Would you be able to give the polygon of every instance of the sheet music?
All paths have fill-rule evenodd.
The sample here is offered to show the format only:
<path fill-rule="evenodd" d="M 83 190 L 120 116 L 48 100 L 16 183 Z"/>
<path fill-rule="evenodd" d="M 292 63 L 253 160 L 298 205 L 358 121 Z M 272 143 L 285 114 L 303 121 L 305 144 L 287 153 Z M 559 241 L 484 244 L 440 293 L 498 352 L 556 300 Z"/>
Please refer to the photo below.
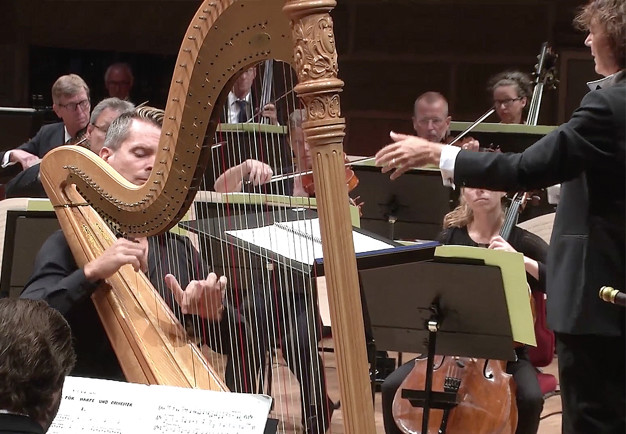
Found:
<path fill-rule="evenodd" d="M 226 233 L 262 248 L 279 254 L 287 258 L 306 264 L 313 265 L 315 259 L 323 257 L 319 219 L 311 219 L 283 222 L 257 228 L 240 230 L 226 231 Z M 359 253 L 393 248 L 393 245 L 353 230 L 353 238 L 355 253 Z"/>
<path fill-rule="evenodd" d="M 208 434 L 263 433 L 271 405 L 271 397 L 264 395 L 244 394 L 208 391 L 167 386 L 152 386 L 104 380 L 74 377 L 67 377 L 63 390 L 63 397 L 59 411 L 48 433 L 55 434 L 91 433 L 106 434 L 165 433 L 174 434 Z"/>

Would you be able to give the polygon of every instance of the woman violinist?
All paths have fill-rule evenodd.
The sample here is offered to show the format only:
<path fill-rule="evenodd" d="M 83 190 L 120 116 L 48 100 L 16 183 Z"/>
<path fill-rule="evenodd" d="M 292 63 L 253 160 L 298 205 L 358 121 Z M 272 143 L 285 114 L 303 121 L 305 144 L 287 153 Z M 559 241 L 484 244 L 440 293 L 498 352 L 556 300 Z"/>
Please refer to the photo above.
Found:
<path fill-rule="evenodd" d="M 492 99 L 496 113 L 502 124 L 524 124 L 523 117 L 524 110 L 530 101 L 529 99 L 532 94 L 532 84 L 528 75 L 518 71 L 506 71 L 496 75 L 490 79 L 488 86 L 488 91 Z"/>
<path fill-rule="evenodd" d="M 444 217 L 444 229 L 440 236 L 440 241 L 444 244 L 451 244 L 487 247 L 491 249 L 510 251 L 518 251 L 524 254 L 524 261 L 528 281 L 532 290 L 545 291 L 544 285 L 545 279 L 544 263 L 548 245 L 536 235 L 517 227 L 513 228 L 508 243 L 499 234 L 504 218 L 504 214 L 501 203 L 504 193 L 480 189 L 462 188 L 459 206 Z M 513 376 L 516 383 L 516 398 L 518 410 L 518 422 L 516 434 L 537 433 L 540 415 L 543 408 L 543 397 L 537 379 L 535 369 L 528 359 L 526 347 L 520 346 L 515 349 L 517 360 L 507 363 L 506 371 Z M 412 360 L 389 375 L 382 386 L 382 403 L 385 430 L 387 434 L 401 433 L 394 420 L 392 408 L 394 397 L 404 378 L 411 372 L 415 364 Z"/>

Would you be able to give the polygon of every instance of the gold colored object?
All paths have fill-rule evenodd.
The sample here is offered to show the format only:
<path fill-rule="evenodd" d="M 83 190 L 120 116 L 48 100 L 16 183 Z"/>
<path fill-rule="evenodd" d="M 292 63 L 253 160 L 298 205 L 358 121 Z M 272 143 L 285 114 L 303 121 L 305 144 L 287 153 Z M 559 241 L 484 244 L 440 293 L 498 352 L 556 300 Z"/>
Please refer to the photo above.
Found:
<path fill-rule="evenodd" d="M 615 299 L 619 291 L 611 287 L 605 286 L 604 286 L 600 289 L 599 293 L 599 297 L 604 301 L 611 303 L 615 303 Z"/>

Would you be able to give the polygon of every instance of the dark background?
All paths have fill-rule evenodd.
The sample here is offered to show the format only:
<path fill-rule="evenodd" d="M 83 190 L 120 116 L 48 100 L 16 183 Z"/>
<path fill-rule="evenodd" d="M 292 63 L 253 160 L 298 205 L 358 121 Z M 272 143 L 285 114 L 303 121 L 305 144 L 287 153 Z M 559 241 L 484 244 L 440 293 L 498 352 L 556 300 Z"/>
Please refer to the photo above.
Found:
<path fill-rule="evenodd" d="M 351 154 L 370 155 L 386 143 L 389 130 L 412 132 L 410 120 L 414 98 L 425 90 L 438 90 L 448 97 L 453 120 L 473 120 L 486 111 L 490 104 L 485 88 L 488 78 L 499 71 L 514 68 L 531 73 L 542 42 L 549 41 L 559 56 L 559 88 L 545 93 L 538 124 L 555 125 L 567 119 L 586 90 L 585 81 L 594 77 L 593 62 L 583 43 L 585 35 L 572 27 L 572 17 L 583 0 L 340 0 L 333 14 L 340 64 L 340 76 L 345 82 L 341 108 L 347 121 L 346 151 Z M 148 101 L 155 106 L 163 106 L 168 90 L 174 63 L 184 33 L 200 2 L 196 0 L 131 0 L 121 1 L 3 0 L 0 21 L 0 106 L 31 107 L 37 94 L 43 97 L 35 104 L 51 106 L 50 86 L 59 75 L 71 72 L 81 75 L 91 88 L 94 106 L 105 94 L 103 76 L 106 66 L 115 61 L 127 61 L 135 72 L 135 85 L 131 96 L 134 102 Z M 27 120 L 0 122 L 0 147 L 10 148 L 26 140 L 34 126 Z"/>

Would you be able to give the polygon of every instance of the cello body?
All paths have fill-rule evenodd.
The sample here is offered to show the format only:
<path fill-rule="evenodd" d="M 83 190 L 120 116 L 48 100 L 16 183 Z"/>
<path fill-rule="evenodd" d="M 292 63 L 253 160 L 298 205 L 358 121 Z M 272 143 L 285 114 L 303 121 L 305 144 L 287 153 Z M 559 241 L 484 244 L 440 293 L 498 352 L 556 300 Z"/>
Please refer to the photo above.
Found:
<path fill-rule="evenodd" d="M 506 362 L 465 357 L 447 356 L 435 356 L 432 390 L 452 392 L 456 389 L 457 397 L 457 405 L 449 411 L 431 408 L 429 415 L 428 434 L 443 432 L 450 434 L 470 433 L 475 434 L 514 434 L 517 424 L 517 409 L 515 397 L 515 386 L 512 376 L 504 371 Z M 427 359 L 415 359 L 415 366 L 403 382 L 397 392 L 393 404 L 393 414 L 395 422 L 401 431 L 408 434 L 422 434 L 423 408 L 413 407 L 408 399 L 402 398 L 402 389 L 424 390 L 426 377 Z M 446 431 L 440 431 L 444 426 Z"/>

